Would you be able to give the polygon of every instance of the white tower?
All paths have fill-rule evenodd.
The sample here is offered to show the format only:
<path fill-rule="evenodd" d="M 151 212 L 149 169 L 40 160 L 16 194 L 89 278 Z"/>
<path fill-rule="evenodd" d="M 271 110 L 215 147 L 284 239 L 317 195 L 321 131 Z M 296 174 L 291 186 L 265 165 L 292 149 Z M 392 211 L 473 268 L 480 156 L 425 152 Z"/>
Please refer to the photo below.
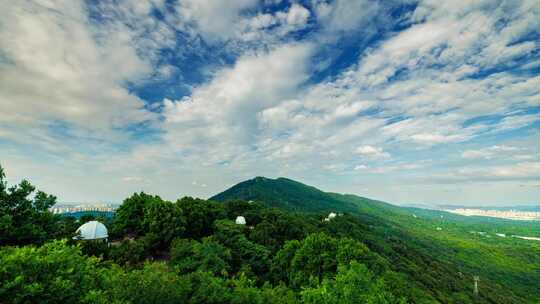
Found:
<path fill-rule="evenodd" d="M 473 277 L 474 279 L 474 295 L 477 296 L 478 294 L 478 286 L 479 276 L 475 276 Z"/>

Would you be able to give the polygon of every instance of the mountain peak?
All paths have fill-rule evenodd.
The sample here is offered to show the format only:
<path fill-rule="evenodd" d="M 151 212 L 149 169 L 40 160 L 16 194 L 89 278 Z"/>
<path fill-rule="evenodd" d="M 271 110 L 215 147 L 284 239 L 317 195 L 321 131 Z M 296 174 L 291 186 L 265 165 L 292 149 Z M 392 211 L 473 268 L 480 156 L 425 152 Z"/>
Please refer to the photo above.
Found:
<path fill-rule="evenodd" d="M 220 201 L 225 201 L 238 199 L 249 201 L 249 200 L 258 201 L 266 205 L 290 210 L 301 211 L 353 211 L 357 209 L 355 205 L 340 199 L 336 194 L 328 193 L 311 186 L 302 183 L 285 177 L 279 177 L 274 179 L 260 176 L 255 177 L 255 178 L 241 182 L 222 192 L 210 198 L 211 200 Z"/>

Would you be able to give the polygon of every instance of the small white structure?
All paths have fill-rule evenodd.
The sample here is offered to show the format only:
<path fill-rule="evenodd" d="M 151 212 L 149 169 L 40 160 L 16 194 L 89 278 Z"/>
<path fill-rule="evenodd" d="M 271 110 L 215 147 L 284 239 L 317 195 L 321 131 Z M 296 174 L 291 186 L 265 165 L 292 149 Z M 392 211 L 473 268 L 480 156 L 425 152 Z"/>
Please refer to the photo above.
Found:
<path fill-rule="evenodd" d="M 437 227 L 436 229 L 437 231 L 441 231 L 443 229 L 441 227 Z"/>
<path fill-rule="evenodd" d="M 75 232 L 79 235 L 73 238 L 75 239 L 82 240 L 93 240 L 108 239 L 108 231 L 104 224 L 97 221 L 89 221 L 78 228 Z"/>
<path fill-rule="evenodd" d="M 241 216 L 237 216 L 236 220 L 235 221 L 236 224 L 239 225 L 244 225 L 246 224 L 246 220 L 245 217 Z"/>
<path fill-rule="evenodd" d="M 331 212 L 324 220 L 324 221 L 328 221 L 327 222 L 331 220 L 332 219 L 336 218 L 337 214 L 333 212 Z"/>

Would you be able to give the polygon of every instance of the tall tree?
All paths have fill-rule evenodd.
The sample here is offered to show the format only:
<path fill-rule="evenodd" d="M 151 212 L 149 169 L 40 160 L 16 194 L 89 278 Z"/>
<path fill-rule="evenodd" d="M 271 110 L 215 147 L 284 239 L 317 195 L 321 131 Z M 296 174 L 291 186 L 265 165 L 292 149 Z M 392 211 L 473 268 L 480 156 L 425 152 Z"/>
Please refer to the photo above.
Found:
<path fill-rule="evenodd" d="M 144 235 L 144 227 L 143 223 L 145 206 L 161 200 L 160 196 L 155 196 L 149 195 L 143 192 L 135 193 L 132 196 L 125 199 L 120 207 L 117 209 L 113 225 L 113 233 L 123 235 L 123 234 Z"/>
<path fill-rule="evenodd" d="M 145 205 L 143 223 L 147 238 L 151 239 L 155 249 L 162 250 L 167 249 L 174 238 L 181 237 L 184 231 L 185 223 L 185 219 L 180 208 L 172 202 L 160 200 L 152 200 L 151 203 Z"/>
<path fill-rule="evenodd" d="M 39 190 L 35 194 L 36 188 L 25 179 L 18 184 L 8 188 L 5 174 L 3 169 L 0 165 L 0 245 L 18 245 L 34 243 L 41 243 L 50 238 L 52 238 L 59 220 L 59 217 L 52 214 L 49 210 L 56 202 L 56 197 L 45 193 Z"/>
<path fill-rule="evenodd" d="M 185 197 L 176 201 L 176 204 L 181 208 L 186 221 L 184 237 L 198 239 L 213 234 L 213 224 L 215 220 L 225 218 L 226 216 L 225 210 L 222 204 L 190 197 Z"/>

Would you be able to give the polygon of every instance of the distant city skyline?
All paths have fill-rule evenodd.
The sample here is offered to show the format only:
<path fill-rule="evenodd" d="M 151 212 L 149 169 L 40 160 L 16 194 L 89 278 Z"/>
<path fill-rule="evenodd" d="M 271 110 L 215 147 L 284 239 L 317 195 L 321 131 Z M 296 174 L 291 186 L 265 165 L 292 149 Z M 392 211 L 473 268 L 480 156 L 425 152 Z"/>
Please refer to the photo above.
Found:
<path fill-rule="evenodd" d="M 537 0 L 502 1 L 358 0 L 267 1 L 259 0 L 201 1 L 197 0 L 74 1 L 9 1 L 0 12 L 0 164 L 5 168 L 10 184 L 27 178 L 43 191 L 56 195 L 59 201 L 121 201 L 135 192 L 144 191 L 172 201 L 185 195 L 206 198 L 244 180 L 257 176 L 286 177 L 329 191 L 355 194 L 396 204 L 483 204 L 488 205 L 537 204 L 540 193 L 540 7 Z"/>
<path fill-rule="evenodd" d="M 458 214 L 468 216 L 481 216 L 501 218 L 517 220 L 540 220 L 540 211 L 529 211 L 507 210 L 502 211 L 500 210 L 490 210 L 471 208 L 459 208 L 455 209 L 443 209 L 445 211 Z"/>

